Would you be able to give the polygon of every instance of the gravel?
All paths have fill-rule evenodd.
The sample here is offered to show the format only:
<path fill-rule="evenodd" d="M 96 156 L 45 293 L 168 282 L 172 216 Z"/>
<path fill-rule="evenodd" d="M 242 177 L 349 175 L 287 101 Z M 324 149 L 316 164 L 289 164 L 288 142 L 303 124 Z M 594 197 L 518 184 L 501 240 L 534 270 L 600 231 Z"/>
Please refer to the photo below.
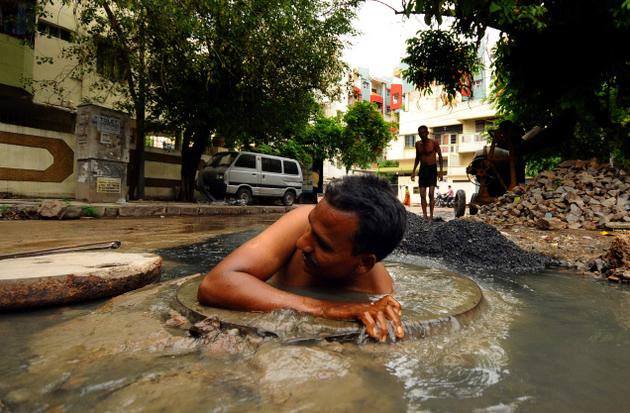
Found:
<path fill-rule="evenodd" d="M 394 254 L 407 254 L 433 258 L 443 262 L 449 268 L 458 272 L 474 275 L 536 273 L 555 263 L 551 258 L 535 253 L 525 251 L 501 234 L 495 227 L 481 222 L 456 219 L 445 222 L 429 222 L 415 214 L 408 212 L 407 232 Z"/>

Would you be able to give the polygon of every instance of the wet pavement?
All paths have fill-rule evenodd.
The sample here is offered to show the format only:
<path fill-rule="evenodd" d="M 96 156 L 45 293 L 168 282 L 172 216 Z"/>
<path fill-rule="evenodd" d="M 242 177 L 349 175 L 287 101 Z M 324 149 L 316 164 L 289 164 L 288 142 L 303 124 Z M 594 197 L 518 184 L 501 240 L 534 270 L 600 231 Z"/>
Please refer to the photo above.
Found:
<path fill-rule="evenodd" d="M 117 240 L 122 241 L 121 251 L 145 252 L 150 250 L 200 242 L 214 236 L 234 232 L 237 227 L 240 232 L 250 229 L 260 229 L 276 221 L 282 214 L 266 214 L 262 215 L 191 217 L 84 219 L 73 221 L 47 220 L 17 221 L 0 221 L 0 254 L 38 250 L 64 246 Z"/>

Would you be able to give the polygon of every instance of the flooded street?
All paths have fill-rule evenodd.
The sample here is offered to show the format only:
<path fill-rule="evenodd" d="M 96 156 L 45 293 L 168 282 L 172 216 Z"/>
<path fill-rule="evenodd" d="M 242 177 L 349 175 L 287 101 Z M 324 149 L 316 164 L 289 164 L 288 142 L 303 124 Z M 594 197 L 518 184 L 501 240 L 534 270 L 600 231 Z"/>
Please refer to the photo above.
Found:
<path fill-rule="evenodd" d="M 90 221 L 88 225 L 110 225 L 112 239 L 121 239 L 128 250 L 153 250 L 164 257 L 163 283 L 98 302 L 0 316 L 0 411 L 114 411 L 423 411 L 446 412 L 461 411 L 614 412 L 626 410 L 630 397 L 625 390 L 630 355 L 624 350 L 630 343 L 630 290 L 555 272 L 498 277 L 474 277 L 483 290 L 484 301 L 470 323 L 454 323 L 449 330 L 423 339 L 415 338 L 393 344 L 318 342 L 301 345 L 284 345 L 279 339 L 245 337 L 232 330 L 215 333 L 212 337 L 190 338 L 187 323 L 175 311 L 174 302 L 178 287 L 191 279 L 185 275 L 205 271 L 276 217 L 253 217 Z M 417 266 L 410 256 L 405 263 L 391 262 L 387 264 L 397 284 L 397 297 L 410 315 L 425 310 L 440 313 L 451 301 L 448 297 L 450 284 L 442 282 L 451 272 Z M 55 227 L 63 222 L 50 222 L 50 233 L 35 240 L 21 233 L 22 245 L 35 248 L 56 246 Z M 90 232 L 103 229 L 82 229 L 83 223 L 72 234 L 68 244 L 90 242 Z M 423 305 L 431 300 L 438 305 Z"/>

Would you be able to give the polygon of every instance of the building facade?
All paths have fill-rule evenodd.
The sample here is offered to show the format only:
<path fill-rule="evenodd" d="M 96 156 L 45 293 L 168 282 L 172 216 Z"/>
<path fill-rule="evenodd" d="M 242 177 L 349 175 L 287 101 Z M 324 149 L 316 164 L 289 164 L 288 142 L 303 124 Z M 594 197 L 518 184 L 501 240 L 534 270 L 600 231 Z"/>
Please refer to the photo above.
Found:
<path fill-rule="evenodd" d="M 445 101 L 440 87 L 434 87 L 431 94 L 423 95 L 410 84 L 403 82 L 403 106 L 400 112 L 400 128 L 398 138 L 389 145 L 385 159 L 398 161 L 399 166 L 395 168 L 383 168 L 381 172 L 393 172 L 398 174 L 399 197 L 403 198 L 407 186 L 410 190 L 412 203 L 421 203 L 417 181 L 411 182 L 410 177 L 415 159 L 415 144 L 419 139 L 417 130 L 420 125 L 425 125 L 429 128 L 431 137 L 439 142 L 443 158 L 443 180 L 437 183 L 439 192 L 446 193 L 449 184 L 455 192 L 460 188 L 466 192 L 467 202 L 476 190 L 476 186 L 467 178 L 466 169 L 477 151 L 483 149 L 487 142 L 485 131 L 496 117 L 496 111 L 488 101 L 491 76 L 490 63 L 490 51 L 498 39 L 498 33 L 490 30 L 484 38 L 479 49 L 479 56 L 483 64 L 483 69 L 474 75 L 469 92 L 464 91 L 456 97 L 455 102 L 449 103 Z"/>
<path fill-rule="evenodd" d="M 397 121 L 397 115 L 403 107 L 403 82 L 398 76 L 382 77 L 372 75 L 368 68 L 356 68 L 347 73 L 347 89 L 337 100 L 330 102 L 325 102 L 323 106 L 325 115 L 330 117 L 344 114 L 351 105 L 358 101 L 367 101 L 375 104 L 383 116 L 384 120 L 388 122 Z M 324 182 L 349 174 L 360 173 L 372 173 L 375 171 L 353 169 L 347 172 L 343 166 L 327 160 L 323 166 Z"/>
<path fill-rule="evenodd" d="M 104 108 L 113 108 L 122 98 L 111 90 L 99 91 L 93 87 L 99 80 L 108 79 L 118 83 L 122 80 L 120 63 L 107 45 L 96 44 L 97 55 L 94 70 L 86 72 L 72 70 L 78 66 L 64 51 L 71 47 L 80 27 L 74 6 L 47 2 L 42 17 L 35 14 L 36 0 L 7 0 L 0 2 L 0 194 L 25 197 L 53 197 L 74 198 L 77 182 L 75 155 L 77 148 L 76 124 L 78 105 L 88 102 L 96 102 Z M 180 181 L 181 154 L 173 148 L 172 141 L 161 137 L 147 137 L 145 172 L 146 182 L 145 194 L 151 198 L 173 198 Z M 135 146 L 132 138 L 131 157 Z"/>
<path fill-rule="evenodd" d="M 324 108 L 326 116 L 334 116 L 340 113 L 345 113 L 348 107 L 358 101 L 368 101 L 376 105 L 386 121 L 391 121 L 395 119 L 395 114 L 402 108 L 403 90 L 402 80 L 398 77 L 381 77 L 372 75 L 368 68 L 355 68 L 347 74 L 347 89 L 338 100 L 324 103 Z"/>

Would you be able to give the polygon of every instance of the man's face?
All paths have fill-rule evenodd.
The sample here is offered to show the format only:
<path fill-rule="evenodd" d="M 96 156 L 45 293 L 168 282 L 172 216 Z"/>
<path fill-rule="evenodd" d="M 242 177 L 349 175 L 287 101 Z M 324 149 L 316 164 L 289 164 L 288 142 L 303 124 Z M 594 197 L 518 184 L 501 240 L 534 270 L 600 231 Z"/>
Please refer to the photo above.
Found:
<path fill-rule="evenodd" d="M 422 140 L 426 140 L 428 138 L 429 134 L 429 132 L 427 128 L 419 128 L 418 132 L 420 137 Z"/>
<path fill-rule="evenodd" d="M 347 281 L 356 276 L 361 263 L 361 254 L 353 256 L 354 239 L 358 226 L 358 217 L 355 213 L 338 210 L 334 208 L 324 199 L 315 207 L 309 215 L 309 229 L 296 241 L 296 246 L 302 253 L 304 269 L 307 273 L 323 278 L 340 281 Z"/>

